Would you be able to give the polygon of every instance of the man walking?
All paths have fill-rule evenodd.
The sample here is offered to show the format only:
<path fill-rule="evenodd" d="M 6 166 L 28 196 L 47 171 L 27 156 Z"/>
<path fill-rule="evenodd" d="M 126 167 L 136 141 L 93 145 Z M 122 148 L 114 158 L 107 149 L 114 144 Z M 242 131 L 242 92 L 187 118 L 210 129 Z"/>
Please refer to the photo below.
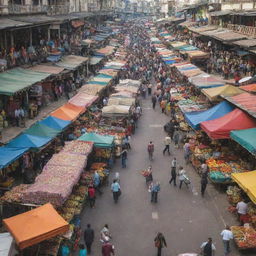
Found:
<path fill-rule="evenodd" d="M 206 173 L 202 173 L 201 180 L 201 194 L 203 198 L 204 196 L 204 195 L 208 182 L 207 171 Z"/>
<path fill-rule="evenodd" d="M 92 253 L 91 252 L 91 246 L 94 240 L 94 230 L 92 229 L 90 224 L 87 224 L 87 227 L 84 232 L 84 239 L 87 249 L 88 254 Z"/>
<path fill-rule="evenodd" d="M 102 192 L 103 193 L 100 189 L 101 182 L 100 177 L 100 176 L 96 170 L 93 177 L 94 186 L 95 190 L 97 190 L 101 196 Z"/>
<path fill-rule="evenodd" d="M 188 188 L 187 182 L 186 184 L 185 181 L 186 176 L 185 178 L 186 172 L 183 168 L 184 167 L 179 167 L 179 172 L 178 172 L 180 184 L 179 185 L 180 190 L 181 188 L 183 183 L 185 183 Z"/>
<path fill-rule="evenodd" d="M 152 103 L 152 108 L 155 109 L 156 104 L 157 100 L 157 96 L 154 94 L 151 99 Z"/>
<path fill-rule="evenodd" d="M 111 188 L 113 195 L 114 202 L 117 203 L 119 197 L 121 192 L 121 189 L 119 184 L 117 180 L 115 180 L 117 179 L 113 180 L 113 182 L 111 186 Z"/>
<path fill-rule="evenodd" d="M 154 183 L 151 189 L 151 202 L 157 203 L 158 195 L 159 190 L 160 192 L 160 184 L 158 181 L 155 185 Z"/>
<path fill-rule="evenodd" d="M 148 147 L 147 150 L 148 148 L 149 160 L 152 161 L 153 160 L 154 146 L 153 142 L 151 140 L 149 144 L 148 143 Z"/>
<path fill-rule="evenodd" d="M 174 158 L 171 163 L 171 178 L 169 182 L 171 185 L 172 181 L 174 182 L 174 186 L 176 186 L 176 179 L 177 175 L 176 171 L 177 161 L 175 157 Z"/>
<path fill-rule="evenodd" d="M 127 153 L 127 151 L 128 150 L 124 149 L 121 154 L 121 156 L 122 168 L 126 168 Z"/>
<path fill-rule="evenodd" d="M 170 156 L 170 150 L 171 138 L 168 136 L 166 136 L 164 140 L 165 147 L 163 151 L 164 156 L 166 151 L 167 149 L 167 151 Z"/>
<path fill-rule="evenodd" d="M 225 256 L 229 254 L 231 252 L 230 249 L 230 240 L 234 239 L 233 238 L 233 234 L 232 231 L 231 231 L 229 226 L 227 225 L 223 231 L 222 231 L 220 235 L 222 236 L 223 243 L 224 247 L 224 254 Z"/>
<path fill-rule="evenodd" d="M 202 256 L 214 256 L 216 249 L 216 248 L 212 242 L 212 238 L 208 238 L 208 241 L 207 241 L 203 243 L 202 244 L 200 248 L 201 248 L 201 252 Z"/>

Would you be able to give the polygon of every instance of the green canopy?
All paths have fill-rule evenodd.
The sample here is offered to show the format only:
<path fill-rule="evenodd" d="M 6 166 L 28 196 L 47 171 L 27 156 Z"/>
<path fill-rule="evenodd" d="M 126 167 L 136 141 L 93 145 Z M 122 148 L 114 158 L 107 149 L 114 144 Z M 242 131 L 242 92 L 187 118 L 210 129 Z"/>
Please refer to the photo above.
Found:
<path fill-rule="evenodd" d="M 0 73 L 0 95 L 6 95 L 10 96 L 34 84 L 43 80 L 52 74 L 49 73 L 33 71 L 21 68 L 15 68 L 2 73 Z"/>
<path fill-rule="evenodd" d="M 23 132 L 26 134 L 28 134 L 36 136 L 47 137 L 53 138 L 57 136 L 60 131 L 54 129 L 48 126 L 38 122 L 37 123 L 33 125 L 28 129 Z"/>
<path fill-rule="evenodd" d="M 238 130 L 231 131 L 230 136 L 230 137 L 246 149 L 253 154 L 256 154 L 256 128 L 250 128 L 252 129 Z"/>
<path fill-rule="evenodd" d="M 85 141 L 89 141 L 94 142 L 94 146 L 100 148 L 110 148 L 114 146 L 114 136 L 106 135 L 102 135 L 95 133 L 86 133 L 84 134 L 78 138 L 78 140 Z"/>

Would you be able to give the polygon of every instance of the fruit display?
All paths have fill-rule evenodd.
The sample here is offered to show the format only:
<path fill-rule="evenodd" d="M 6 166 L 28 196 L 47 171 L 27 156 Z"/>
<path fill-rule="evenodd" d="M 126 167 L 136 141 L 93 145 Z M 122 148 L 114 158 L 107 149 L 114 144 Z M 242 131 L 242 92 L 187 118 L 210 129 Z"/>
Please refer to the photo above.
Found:
<path fill-rule="evenodd" d="M 249 226 L 245 227 L 241 226 L 232 226 L 231 229 L 232 232 L 234 237 L 234 240 L 237 245 L 240 249 L 243 249 L 256 248 L 256 233 L 255 229 Z"/>
<path fill-rule="evenodd" d="M 95 148 L 95 155 L 97 158 L 101 158 L 108 159 L 111 157 L 111 149 L 105 149 L 99 148 Z"/>
<path fill-rule="evenodd" d="M 236 206 L 237 203 L 241 201 L 242 197 L 242 191 L 239 187 L 235 186 L 229 186 L 226 192 L 227 196 L 228 196 L 228 200 L 231 205 Z"/>
<path fill-rule="evenodd" d="M 207 109 L 207 106 L 204 104 L 199 104 L 194 101 L 190 99 L 185 99 L 187 100 L 181 100 L 178 102 L 178 106 L 183 113 L 187 112 L 202 111 Z"/>
<path fill-rule="evenodd" d="M 5 202 L 16 203 L 20 203 L 23 196 L 23 194 L 29 187 L 29 185 L 23 184 L 22 184 L 15 187 L 11 190 L 6 192 L 0 199 L 0 201 Z"/>
<path fill-rule="evenodd" d="M 65 147 L 63 148 L 63 152 L 67 152 L 75 154 L 88 155 L 90 154 L 93 148 L 93 142 L 89 142 L 77 140 L 73 140 L 75 141 L 67 142 L 65 143 Z"/>

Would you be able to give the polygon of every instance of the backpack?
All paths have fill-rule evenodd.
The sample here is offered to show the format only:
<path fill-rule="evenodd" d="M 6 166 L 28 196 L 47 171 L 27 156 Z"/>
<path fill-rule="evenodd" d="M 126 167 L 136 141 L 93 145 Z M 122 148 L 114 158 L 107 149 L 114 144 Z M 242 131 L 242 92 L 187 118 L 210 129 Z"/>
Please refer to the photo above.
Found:
<path fill-rule="evenodd" d="M 205 256 L 212 256 L 212 243 L 208 242 L 207 243 L 204 247 L 203 251 L 203 255 Z"/>

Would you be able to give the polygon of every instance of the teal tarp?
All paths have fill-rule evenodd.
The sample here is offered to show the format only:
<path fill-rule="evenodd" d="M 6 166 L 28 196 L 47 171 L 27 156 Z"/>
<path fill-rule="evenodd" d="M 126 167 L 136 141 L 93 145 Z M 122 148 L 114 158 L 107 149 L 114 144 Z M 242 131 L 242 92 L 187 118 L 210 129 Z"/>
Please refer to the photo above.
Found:
<path fill-rule="evenodd" d="M 33 125 L 28 129 L 23 132 L 24 134 L 28 134 L 36 136 L 46 137 L 50 137 L 52 138 L 57 136 L 60 132 L 61 131 L 52 128 L 46 125 L 39 122 L 37 122 L 37 123 Z"/>
<path fill-rule="evenodd" d="M 78 140 L 85 141 L 89 141 L 94 142 L 94 146 L 100 148 L 109 148 L 113 147 L 114 143 L 114 136 L 106 135 L 102 135 L 95 133 L 86 133 L 84 134 L 78 138 Z"/>
<path fill-rule="evenodd" d="M 252 129 L 239 130 L 231 131 L 230 136 L 230 137 L 246 149 L 253 154 L 256 154 L 256 128 L 250 128 Z"/>
<path fill-rule="evenodd" d="M 16 68 L 0 73 L 0 95 L 6 95 L 10 96 L 38 82 L 43 80 L 52 74 L 49 73 L 33 71 L 21 68 Z"/>

